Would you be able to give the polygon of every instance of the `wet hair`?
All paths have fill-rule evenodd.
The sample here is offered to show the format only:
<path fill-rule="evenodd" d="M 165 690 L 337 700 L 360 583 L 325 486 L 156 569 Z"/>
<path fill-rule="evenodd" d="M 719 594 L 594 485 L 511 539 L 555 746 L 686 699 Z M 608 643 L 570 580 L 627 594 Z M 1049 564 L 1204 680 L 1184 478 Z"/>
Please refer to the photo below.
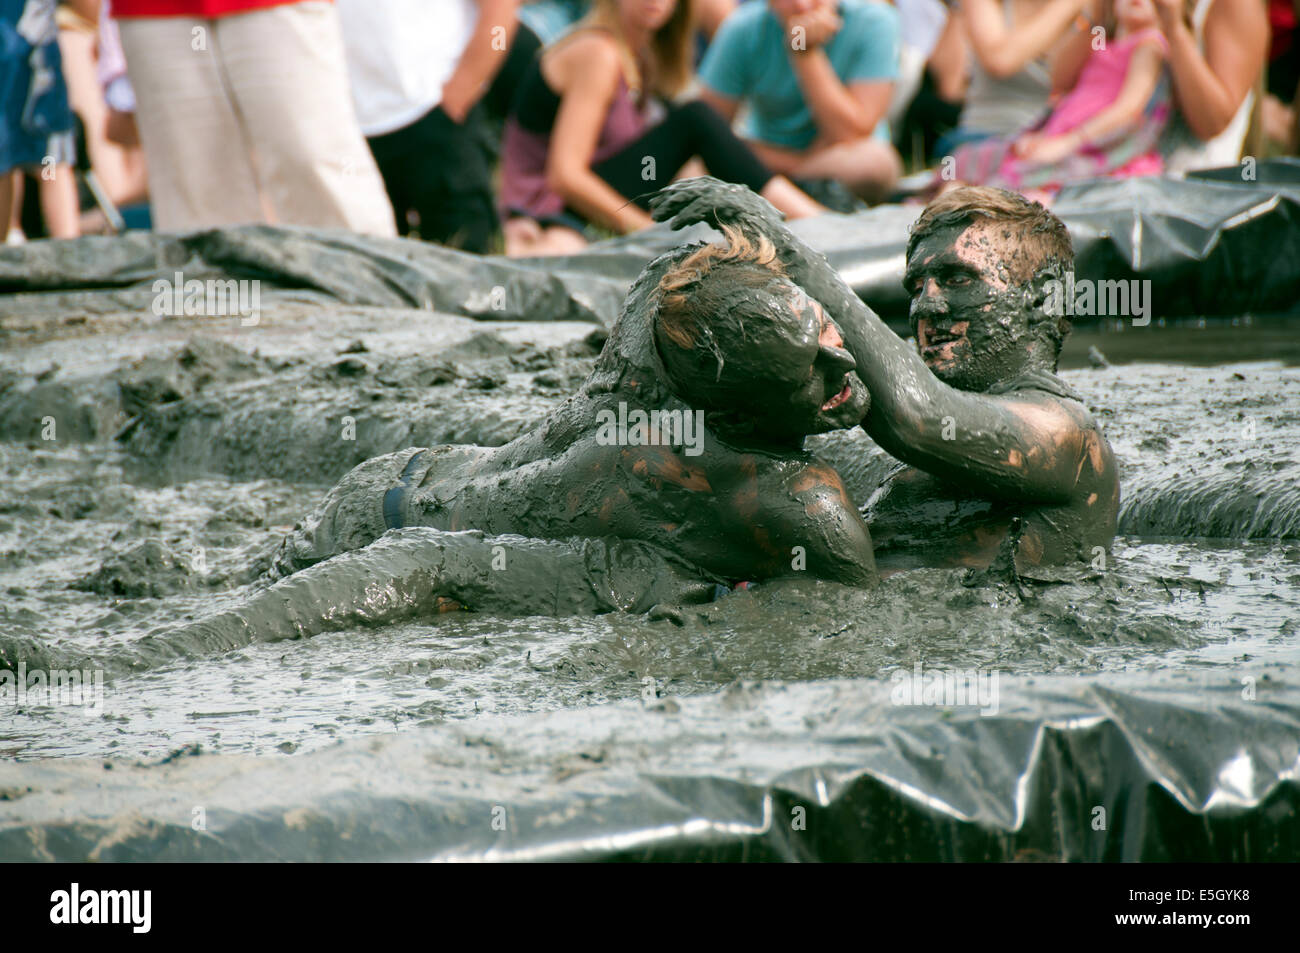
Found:
<path fill-rule="evenodd" d="M 983 221 L 1007 226 L 1013 239 L 1027 254 L 1006 261 L 1007 273 L 1016 284 L 1024 285 L 1040 277 L 1061 279 L 1073 263 L 1074 253 L 1070 235 L 1062 220 L 1038 202 L 1032 202 L 1017 193 L 990 186 L 970 186 L 953 189 L 939 196 L 925 208 L 910 230 L 906 253 L 909 260 L 918 244 L 932 233 L 948 227 L 968 225 Z M 1038 330 L 1054 348 L 1058 356 L 1071 327 L 1068 317 L 1043 313 L 1045 320 L 1038 321 Z"/>
<path fill-rule="evenodd" d="M 654 336 L 659 355 L 681 397 L 691 403 L 720 408 L 732 402 L 754 384 L 759 368 L 749 367 L 742 355 L 725 356 L 724 345 L 745 339 L 747 323 L 771 322 L 774 307 L 788 308 L 790 293 L 784 269 L 770 240 L 763 236 L 755 242 L 731 226 L 723 225 L 724 241 L 702 246 L 669 269 L 658 282 Z"/>
<path fill-rule="evenodd" d="M 1016 193 L 990 186 L 971 186 L 953 189 L 939 196 L 928 205 L 911 228 L 906 253 L 909 259 L 918 243 L 934 232 L 952 226 L 973 224 L 983 220 L 1009 226 L 1015 239 L 1034 253 L 1022 262 L 1011 262 L 1007 264 L 1013 280 L 1022 284 L 1048 269 L 1065 269 L 1072 263 L 1074 254 L 1068 230 L 1059 218 L 1039 203 L 1030 201 Z"/>

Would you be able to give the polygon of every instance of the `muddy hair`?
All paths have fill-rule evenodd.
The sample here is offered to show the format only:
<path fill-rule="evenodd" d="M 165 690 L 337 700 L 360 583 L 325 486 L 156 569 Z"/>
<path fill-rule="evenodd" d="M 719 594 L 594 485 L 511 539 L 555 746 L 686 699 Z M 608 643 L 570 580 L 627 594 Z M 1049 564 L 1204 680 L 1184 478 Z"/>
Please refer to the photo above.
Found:
<path fill-rule="evenodd" d="M 1074 251 L 1068 230 L 1060 218 L 1039 203 L 1030 201 L 1017 193 L 990 186 L 968 186 L 949 190 L 929 203 L 911 228 L 906 250 L 909 261 L 918 243 L 935 232 L 953 226 L 968 225 L 983 221 L 1007 226 L 1013 239 L 1030 253 L 1024 258 L 1007 262 L 1008 273 L 1015 283 L 1024 285 L 1038 278 L 1061 279 L 1073 265 Z M 1070 323 L 1067 317 L 1056 317 L 1042 327 L 1058 352 L 1070 330 Z"/>
<path fill-rule="evenodd" d="M 772 241 L 765 237 L 753 240 L 731 226 L 723 225 L 724 241 L 703 246 L 669 269 L 658 282 L 654 337 L 661 360 L 684 398 L 706 404 L 724 403 L 745 386 L 749 368 L 729 367 L 724 351 L 724 342 L 744 339 L 746 322 L 771 321 L 769 307 L 774 297 L 786 297 L 775 286 L 787 278 Z"/>

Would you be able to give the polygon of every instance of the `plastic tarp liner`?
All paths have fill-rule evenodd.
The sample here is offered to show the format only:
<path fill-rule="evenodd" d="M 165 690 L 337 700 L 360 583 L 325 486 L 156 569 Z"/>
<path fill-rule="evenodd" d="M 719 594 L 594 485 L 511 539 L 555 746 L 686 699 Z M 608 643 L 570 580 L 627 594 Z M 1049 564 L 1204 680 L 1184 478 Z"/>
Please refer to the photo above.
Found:
<path fill-rule="evenodd" d="M 415 241 L 371 238 L 329 230 L 252 226 L 173 235 L 134 233 L 114 238 L 94 237 L 0 249 L 0 293 L 46 292 L 39 299 L 7 303 L 7 307 L 67 310 L 150 308 L 153 282 L 212 278 L 259 279 L 269 287 L 311 292 L 350 305 L 426 308 L 486 320 L 581 320 L 612 324 L 629 284 L 650 259 L 685 240 L 714 234 L 704 225 L 675 233 L 664 226 L 600 243 L 575 256 L 527 260 L 479 257 Z M 1211 174 L 1218 178 L 1102 180 L 1066 188 L 1054 208 L 1070 228 L 1076 251 L 1076 278 L 1149 281 L 1157 315 L 1208 315 L 1291 310 L 1300 296 L 1300 161 L 1271 159 L 1249 170 L 1250 181 L 1236 167 Z M 868 304 L 886 319 L 904 320 L 909 303 L 901 284 L 907 233 L 921 207 L 890 205 L 849 216 L 827 216 L 793 223 L 794 230 L 825 255 Z M 116 289 L 112 295 L 67 294 L 91 289 Z"/>
<path fill-rule="evenodd" d="M 934 673 L 901 671 L 892 681 L 848 680 L 791 684 L 737 683 L 717 694 L 522 716 L 500 716 L 360 739 L 290 759 L 180 753 L 153 765 L 116 764 L 110 772 L 99 759 L 0 764 L 0 860 L 114 861 L 271 860 L 510 860 L 1239 861 L 1294 860 L 1300 853 L 1300 691 L 1263 669 L 1252 695 L 1229 676 L 1103 677 L 1099 679 L 1002 677 L 957 706 L 897 704 L 926 696 Z M 195 806 L 203 807 L 206 830 L 191 827 Z"/>

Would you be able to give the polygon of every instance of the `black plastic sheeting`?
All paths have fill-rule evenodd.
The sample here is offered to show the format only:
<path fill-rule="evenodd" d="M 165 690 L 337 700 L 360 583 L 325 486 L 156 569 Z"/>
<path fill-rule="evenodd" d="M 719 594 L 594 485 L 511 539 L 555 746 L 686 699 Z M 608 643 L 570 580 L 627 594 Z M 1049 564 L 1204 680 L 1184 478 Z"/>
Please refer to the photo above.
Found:
<path fill-rule="evenodd" d="M 1227 676 L 1099 679 L 1001 677 L 995 715 L 976 708 L 899 705 L 903 682 L 853 680 L 786 685 L 738 683 L 718 694 L 517 717 L 496 717 L 361 739 L 291 759 L 181 753 L 154 765 L 105 764 L 99 759 L 0 764 L 0 861 L 489 860 L 1261 861 L 1300 858 L 1300 694 L 1264 670 L 1249 687 Z"/>
<path fill-rule="evenodd" d="M 67 293 L 98 290 L 101 300 L 76 294 L 77 309 L 150 307 L 153 281 L 212 277 L 260 279 L 269 287 L 313 293 L 348 305 L 425 308 L 486 320 L 581 320 L 612 324 L 627 288 L 648 260 L 685 240 L 712 234 L 706 226 L 675 233 L 662 226 L 598 244 L 579 255 L 526 261 L 474 256 L 414 241 L 369 238 L 342 232 L 251 225 L 171 236 L 139 232 L 116 238 L 89 238 L 0 249 L 0 293 L 58 292 L 20 306 L 66 310 L 73 305 Z M 1075 244 L 1077 278 L 1150 280 L 1155 313 L 1165 317 L 1287 311 L 1300 299 L 1300 161 L 1272 159 L 1245 170 L 1236 167 L 1185 180 L 1157 178 L 1091 182 L 1065 189 L 1054 208 L 1068 224 Z M 793 223 L 793 229 L 828 258 L 865 301 L 887 320 L 903 320 L 909 303 L 901 285 L 907 231 L 921 207 L 891 205 L 848 216 L 827 216 Z"/>

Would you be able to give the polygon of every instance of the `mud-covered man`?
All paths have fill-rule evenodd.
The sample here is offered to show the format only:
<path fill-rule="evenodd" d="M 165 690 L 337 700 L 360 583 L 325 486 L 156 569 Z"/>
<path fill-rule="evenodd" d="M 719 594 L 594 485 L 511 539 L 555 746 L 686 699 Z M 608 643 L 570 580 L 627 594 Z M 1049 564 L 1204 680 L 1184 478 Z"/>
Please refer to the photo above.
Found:
<path fill-rule="evenodd" d="M 871 401 L 836 326 L 819 304 L 786 277 L 771 242 L 728 229 L 722 244 L 686 246 L 651 263 L 634 286 L 596 366 L 582 388 L 533 430 L 502 447 L 453 446 L 406 450 L 367 461 L 345 477 L 303 527 L 286 540 L 275 561 L 280 576 L 362 547 L 394 528 L 419 526 L 548 540 L 607 538 L 653 544 L 726 583 L 800 574 L 862 586 L 876 579 L 870 535 L 835 471 L 802 449 L 806 435 L 857 425 Z M 556 579 L 511 577 L 509 552 L 500 584 L 550 589 Z"/>
<path fill-rule="evenodd" d="M 1101 429 L 1078 397 L 1054 373 L 1069 324 L 1047 306 L 1049 288 L 1072 266 L 1072 246 L 1063 223 L 1041 206 L 999 189 L 967 188 L 950 191 L 929 204 L 911 230 L 904 281 L 912 298 L 910 317 L 917 344 L 914 351 L 853 294 L 823 258 L 791 235 L 768 204 L 743 188 L 699 178 L 669 187 L 657 200 L 656 217 L 680 227 L 699 221 L 728 225 L 775 243 L 788 275 L 832 314 L 873 398 L 861 425 L 876 443 L 900 462 L 863 505 L 881 567 L 956 565 L 987 566 L 1003 551 L 1020 567 L 1095 558 L 1111 546 L 1120 502 L 1116 462 Z"/>

